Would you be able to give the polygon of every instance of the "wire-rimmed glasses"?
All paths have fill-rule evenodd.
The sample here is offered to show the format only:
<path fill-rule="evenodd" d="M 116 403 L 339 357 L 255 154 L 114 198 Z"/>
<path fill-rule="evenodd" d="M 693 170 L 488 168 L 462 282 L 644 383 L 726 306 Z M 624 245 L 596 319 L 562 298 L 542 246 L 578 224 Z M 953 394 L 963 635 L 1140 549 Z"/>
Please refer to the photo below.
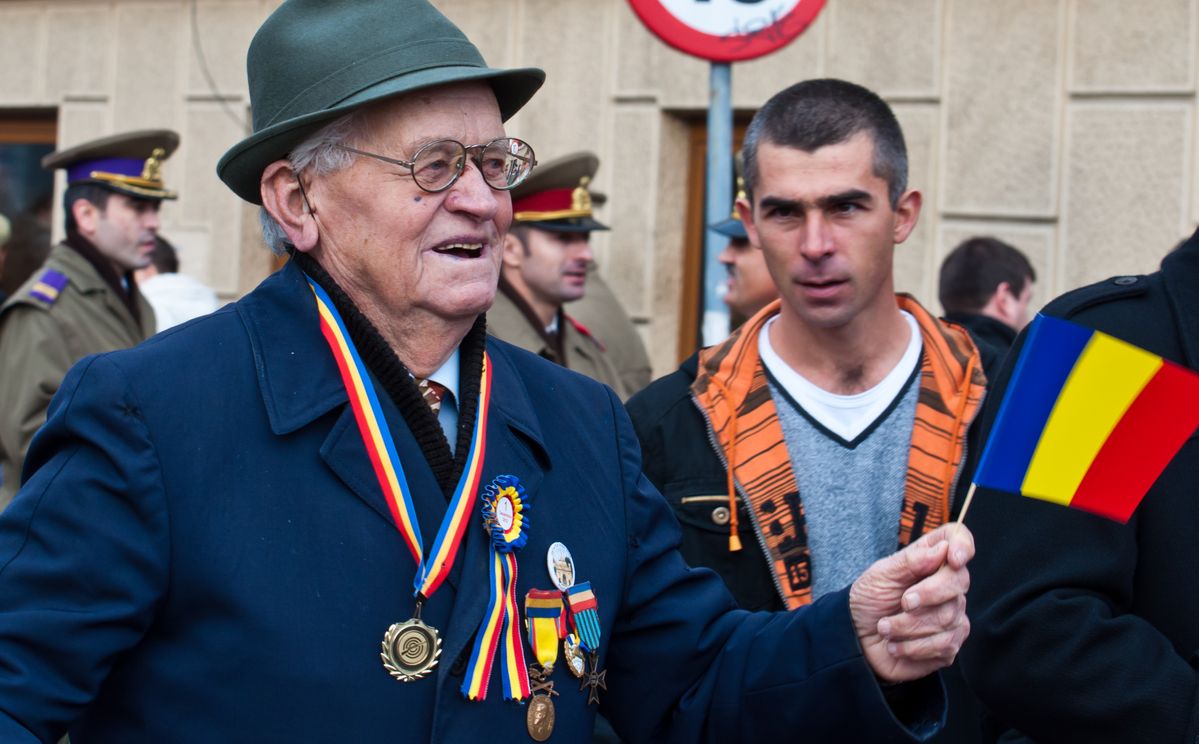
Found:
<path fill-rule="evenodd" d="M 409 169 L 417 186 L 428 193 L 437 193 L 450 188 L 462 174 L 468 157 L 475 163 L 487 184 L 494 189 L 504 191 L 513 189 L 527 178 L 536 164 L 534 152 L 529 144 L 519 139 L 506 137 L 495 139 L 484 144 L 466 145 L 454 140 L 446 139 L 430 142 L 418 149 L 411 161 L 400 160 L 338 144 L 341 149 Z"/>

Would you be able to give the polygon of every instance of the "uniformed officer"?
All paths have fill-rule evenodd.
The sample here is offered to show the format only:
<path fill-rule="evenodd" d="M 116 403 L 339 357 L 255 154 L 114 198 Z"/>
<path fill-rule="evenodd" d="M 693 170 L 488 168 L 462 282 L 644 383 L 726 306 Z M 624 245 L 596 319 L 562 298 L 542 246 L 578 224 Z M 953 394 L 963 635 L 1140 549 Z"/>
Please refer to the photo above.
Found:
<path fill-rule="evenodd" d="M 593 217 L 593 203 L 604 198 L 588 189 L 600 162 L 593 153 L 579 152 L 539 165 L 532 175 L 512 192 L 514 221 L 504 243 L 502 271 L 494 304 L 487 315 L 488 329 L 493 335 L 609 385 L 625 400 L 635 391 L 622 378 L 606 346 L 587 326 L 564 312 L 564 304 L 583 298 L 593 257 L 589 240 L 592 231 L 609 229 Z"/>
<path fill-rule="evenodd" d="M 46 408 L 70 366 L 86 355 L 134 346 L 155 332 L 155 319 L 151 307 L 139 293 L 132 272 L 148 264 L 159 225 L 158 213 L 161 200 L 177 198 L 175 193 L 165 188 L 160 172 L 161 164 L 179 145 L 179 135 L 169 130 L 144 130 L 104 137 L 47 155 L 41 163 L 47 169 L 65 169 L 67 184 L 64 199 L 66 238 L 53 248 L 44 265 L 0 308 L 0 430 L 0 461 L 3 465 L 3 485 L 0 489 L 0 508 L 7 505 L 19 484 L 21 467 L 32 436 L 45 420 Z"/>
<path fill-rule="evenodd" d="M 750 243 L 746 229 L 734 204 L 731 216 L 719 222 L 709 225 L 710 229 L 727 238 L 728 242 L 717 258 L 725 268 L 727 276 L 723 300 L 733 314 L 730 331 L 737 327 L 779 296 L 766 264 L 763 252 Z M 743 180 L 739 175 L 737 199 L 746 199 Z M 738 173 L 742 169 L 738 161 Z"/>

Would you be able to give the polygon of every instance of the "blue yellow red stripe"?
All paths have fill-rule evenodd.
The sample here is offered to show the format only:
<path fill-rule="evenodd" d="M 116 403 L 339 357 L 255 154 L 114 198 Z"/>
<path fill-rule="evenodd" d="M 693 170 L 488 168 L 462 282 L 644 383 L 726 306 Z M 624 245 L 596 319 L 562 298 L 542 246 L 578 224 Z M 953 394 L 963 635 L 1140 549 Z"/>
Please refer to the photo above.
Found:
<path fill-rule="evenodd" d="M 418 600 L 432 596 L 450 572 L 458 553 L 480 482 L 485 451 L 485 437 L 491 388 L 490 359 L 484 354 L 476 421 L 464 470 L 430 551 L 429 558 L 425 561 L 420 527 L 402 466 L 370 376 L 351 339 L 343 321 L 327 293 L 311 277 L 306 277 L 316 299 L 321 331 L 329 345 L 338 368 L 368 456 L 394 521 L 417 565 L 414 581 L 414 594 Z"/>
<path fill-rule="evenodd" d="M 1038 315 L 1031 325 L 975 476 L 976 484 L 1053 502 L 1126 522 L 1156 478 L 1199 424 L 1199 375 L 1119 339 L 1058 318 Z"/>

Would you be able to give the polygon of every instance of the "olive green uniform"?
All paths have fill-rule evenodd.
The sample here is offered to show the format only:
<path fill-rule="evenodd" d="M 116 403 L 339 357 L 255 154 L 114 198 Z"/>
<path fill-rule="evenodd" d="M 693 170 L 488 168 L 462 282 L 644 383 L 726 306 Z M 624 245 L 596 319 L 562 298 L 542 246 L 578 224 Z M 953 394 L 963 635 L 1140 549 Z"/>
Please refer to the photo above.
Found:
<path fill-rule="evenodd" d="M 152 308 L 138 292 L 136 296 L 141 320 L 137 322 L 116 293 L 84 257 L 63 243 L 53 248 L 45 264 L 0 308 L 0 420 L 0 462 L 3 466 L 3 484 L 0 488 L 0 508 L 6 507 L 18 488 L 22 463 L 33 435 L 44 422 L 48 405 L 70 367 L 83 356 L 134 346 L 154 333 L 155 319 Z M 52 302 L 42 298 L 32 292 L 48 271 L 59 272 L 69 280 Z"/>
<path fill-rule="evenodd" d="M 607 347 L 607 355 L 620 376 L 627 393 L 621 397 L 626 398 L 648 386 L 652 379 L 650 362 L 642 339 L 636 327 L 611 289 L 596 271 L 592 270 L 588 275 L 585 296 L 570 303 L 570 315 L 581 323 Z"/>
<path fill-rule="evenodd" d="M 558 359 L 554 352 L 513 301 L 502 292 L 497 292 L 492 307 L 486 314 L 488 332 L 500 339 L 563 365 L 568 368 L 612 387 L 622 401 L 630 397 L 635 390 L 628 389 L 601 342 L 582 330 L 563 313 L 559 325 L 566 359 Z"/>

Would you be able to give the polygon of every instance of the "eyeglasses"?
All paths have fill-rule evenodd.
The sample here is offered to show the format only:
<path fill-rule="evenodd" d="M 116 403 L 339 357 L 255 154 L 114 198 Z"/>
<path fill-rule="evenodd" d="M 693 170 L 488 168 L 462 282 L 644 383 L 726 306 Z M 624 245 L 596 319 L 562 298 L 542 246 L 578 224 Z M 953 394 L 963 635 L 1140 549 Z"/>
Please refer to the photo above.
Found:
<path fill-rule="evenodd" d="M 504 191 L 513 189 L 527 178 L 536 164 L 534 152 L 529 143 L 513 138 L 498 138 L 485 144 L 467 145 L 449 139 L 433 141 L 421 147 L 410 161 L 396 159 L 338 144 L 338 148 L 409 169 L 417 186 L 428 193 L 436 193 L 449 189 L 458 179 L 464 171 L 467 158 L 476 164 L 486 183 L 493 189 Z"/>

